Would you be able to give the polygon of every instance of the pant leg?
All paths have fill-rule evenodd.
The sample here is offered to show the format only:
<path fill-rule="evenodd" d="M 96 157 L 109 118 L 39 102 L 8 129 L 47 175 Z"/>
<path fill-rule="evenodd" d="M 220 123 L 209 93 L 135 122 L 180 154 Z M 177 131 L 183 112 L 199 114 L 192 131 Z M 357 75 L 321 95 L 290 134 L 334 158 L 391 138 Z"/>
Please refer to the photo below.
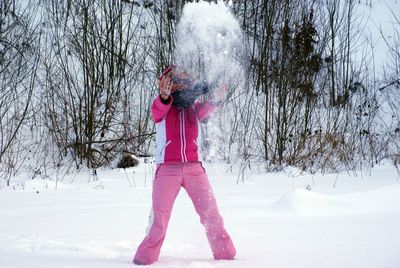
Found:
<path fill-rule="evenodd" d="M 201 222 L 205 228 L 207 236 L 209 242 L 215 259 L 233 259 L 236 253 L 236 251 L 232 241 L 224 226 L 223 220 L 217 207 L 217 203 L 214 195 L 208 180 L 208 177 L 201 163 L 188 163 L 184 169 L 183 174 L 183 187 L 185 188 L 193 203 L 196 211 L 199 214 Z"/>
<path fill-rule="evenodd" d="M 182 182 L 181 166 L 177 165 L 161 164 L 157 170 L 153 184 L 152 199 L 152 210 L 146 236 L 138 248 L 134 258 L 134 263 L 146 264 L 150 264 L 158 260 L 161 247 L 165 237 L 168 224 L 174 202 L 179 192 Z"/>

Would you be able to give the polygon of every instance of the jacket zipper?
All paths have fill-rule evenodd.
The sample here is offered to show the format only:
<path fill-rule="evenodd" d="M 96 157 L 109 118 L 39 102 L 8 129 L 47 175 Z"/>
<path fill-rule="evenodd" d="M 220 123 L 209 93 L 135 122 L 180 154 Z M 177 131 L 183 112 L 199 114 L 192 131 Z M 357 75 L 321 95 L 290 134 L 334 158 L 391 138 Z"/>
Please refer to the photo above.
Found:
<path fill-rule="evenodd" d="M 181 146 L 181 152 L 182 162 L 187 162 L 186 149 L 186 145 L 185 128 L 185 121 L 184 112 L 182 109 L 181 114 L 181 122 L 180 126 Z"/>

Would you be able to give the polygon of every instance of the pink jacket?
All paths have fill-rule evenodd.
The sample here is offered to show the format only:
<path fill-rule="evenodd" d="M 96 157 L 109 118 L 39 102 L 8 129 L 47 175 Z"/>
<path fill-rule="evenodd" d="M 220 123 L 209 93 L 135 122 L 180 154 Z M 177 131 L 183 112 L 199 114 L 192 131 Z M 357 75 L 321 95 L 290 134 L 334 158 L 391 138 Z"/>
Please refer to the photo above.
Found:
<path fill-rule="evenodd" d="M 172 105 L 172 96 L 167 104 L 163 103 L 159 95 L 153 102 L 152 107 L 152 115 L 156 125 L 156 163 L 179 162 L 194 162 L 201 161 L 200 144 L 201 146 L 201 129 L 200 122 L 206 118 L 211 114 L 215 107 L 212 103 L 208 102 L 203 103 L 197 102 L 191 107 L 187 109 L 179 109 Z"/>

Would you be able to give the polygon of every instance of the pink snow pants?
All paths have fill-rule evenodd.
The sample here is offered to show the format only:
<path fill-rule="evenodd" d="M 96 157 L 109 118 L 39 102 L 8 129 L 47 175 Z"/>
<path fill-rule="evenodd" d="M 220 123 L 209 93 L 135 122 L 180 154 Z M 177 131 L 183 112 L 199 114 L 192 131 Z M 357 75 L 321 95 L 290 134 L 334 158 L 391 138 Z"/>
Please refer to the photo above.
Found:
<path fill-rule="evenodd" d="M 167 163 L 158 165 L 154 180 L 152 196 L 152 214 L 150 218 L 149 226 L 147 235 L 138 248 L 135 256 L 133 262 L 139 264 L 150 264 L 158 260 L 160 252 L 166 233 L 167 228 L 173 205 L 181 187 L 185 188 L 194 205 L 196 212 L 199 214 L 201 222 L 205 228 L 208 240 L 211 247 L 214 259 L 233 259 L 236 253 L 236 251 L 230 237 L 224 227 L 223 220 L 218 210 L 216 200 L 209 183 L 207 175 L 200 162 L 190 162 L 186 163 Z"/>

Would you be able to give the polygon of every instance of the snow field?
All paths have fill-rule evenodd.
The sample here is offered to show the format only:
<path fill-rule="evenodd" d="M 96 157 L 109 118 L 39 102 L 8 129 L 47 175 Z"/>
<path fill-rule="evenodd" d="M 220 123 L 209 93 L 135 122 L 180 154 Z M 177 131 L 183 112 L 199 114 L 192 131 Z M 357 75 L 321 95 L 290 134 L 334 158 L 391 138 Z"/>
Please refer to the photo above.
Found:
<path fill-rule="evenodd" d="M 400 246 L 400 186 L 396 171 L 389 166 L 378 167 L 372 171 L 371 177 L 365 176 L 351 177 L 347 174 L 333 175 L 301 175 L 291 172 L 272 174 L 254 170 L 245 183 L 236 184 L 236 173 L 226 172 L 228 168 L 223 165 L 206 165 L 215 194 L 228 231 L 232 237 L 238 252 L 236 261 L 214 261 L 202 226 L 186 193 L 183 188 L 176 201 L 159 262 L 151 267 L 333 267 L 378 267 L 397 268 L 400 264 L 399 250 Z M 38 267 L 42 268 L 59 267 L 132 267 L 131 258 L 145 234 L 151 199 L 151 179 L 147 167 L 143 164 L 134 169 L 135 187 L 130 187 L 125 172 L 116 170 L 98 170 L 99 181 L 87 183 L 88 173 L 74 174 L 74 183 L 70 183 L 68 177 L 59 183 L 56 191 L 52 181 L 26 181 L 24 190 L 18 185 L 0 190 L 0 268 Z M 126 172 L 133 186 L 133 168 Z M 305 190 L 307 185 L 311 186 L 311 191 Z M 336 188 L 331 187 L 337 178 Z M 146 175 L 146 188 L 144 181 Z"/>

